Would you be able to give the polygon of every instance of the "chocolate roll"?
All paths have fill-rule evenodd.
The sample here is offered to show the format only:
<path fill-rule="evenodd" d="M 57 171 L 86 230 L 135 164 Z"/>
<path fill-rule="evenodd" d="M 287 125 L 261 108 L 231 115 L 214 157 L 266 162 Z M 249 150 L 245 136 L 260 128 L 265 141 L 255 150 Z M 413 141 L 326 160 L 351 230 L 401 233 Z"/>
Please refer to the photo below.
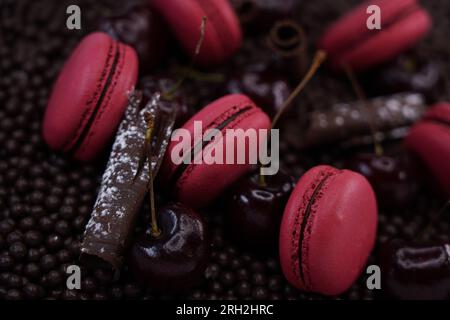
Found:
<path fill-rule="evenodd" d="M 360 102 L 346 103 L 335 104 L 330 110 L 322 111 L 314 111 L 302 118 L 302 122 L 294 143 L 297 147 L 302 148 L 312 147 L 334 143 L 337 143 L 345 147 L 364 145 L 373 143 L 373 136 L 370 129 L 371 123 L 375 129 L 377 141 L 381 141 L 389 139 L 401 139 L 406 135 L 411 124 L 419 120 L 426 109 L 425 100 L 423 95 L 415 93 L 402 93 L 394 95 L 379 97 L 373 99 L 368 102 L 367 107 Z"/>
<path fill-rule="evenodd" d="M 117 133 L 106 169 L 103 175 L 100 190 L 89 222 L 86 227 L 81 248 L 81 261 L 89 265 L 112 267 L 116 272 L 121 268 L 123 253 L 127 246 L 137 216 L 148 189 L 149 175 L 149 161 L 145 162 L 144 167 L 136 173 L 143 156 L 142 152 L 145 140 L 146 124 L 144 117 L 146 113 L 155 113 L 159 102 L 159 93 L 155 95 L 143 109 L 139 110 L 141 96 L 139 92 L 135 92 L 130 95 L 130 102 Z M 168 133 L 158 142 L 160 146 L 159 153 L 165 151 L 168 141 Z M 154 171 L 159 166 L 158 157 L 154 157 L 151 162 Z"/>

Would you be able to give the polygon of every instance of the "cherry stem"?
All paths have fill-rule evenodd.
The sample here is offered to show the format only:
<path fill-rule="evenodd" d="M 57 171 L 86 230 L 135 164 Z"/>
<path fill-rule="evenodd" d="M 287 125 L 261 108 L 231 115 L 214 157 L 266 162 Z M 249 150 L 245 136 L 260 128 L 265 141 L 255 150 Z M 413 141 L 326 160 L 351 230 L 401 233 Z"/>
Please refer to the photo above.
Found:
<path fill-rule="evenodd" d="M 306 74 L 298 85 L 287 99 L 283 104 L 273 119 L 271 127 L 273 129 L 276 125 L 282 115 L 291 105 L 294 100 L 309 82 L 316 72 L 326 58 L 326 52 L 321 50 L 316 52 L 313 61 L 309 69 Z"/>
<path fill-rule="evenodd" d="M 147 126 L 145 137 L 145 142 L 147 145 L 148 158 L 149 172 L 149 196 L 151 212 L 151 236 L 156 238 L 161 235 L 161 231 L 158 226 L 155 204 L 154 193 L 153 173 L 152 166 L 152 138 L 154 126 L 154 120 L 153 116 L 149 112 L 145 115 Z"/>
<path fill-rule="evenodd" d="M 357 97 L 365 108 L 365 112 L 366 116 L 374 143 L 374 151 L 377 156 L 382 156 L 384 152 L 381 143 L 378 141 L 376 133 L 376 127 L 373 119 L 369 117 L 369 110 L 371 106 L 366 97 L 359 83 L 355 74 L 349 65 L 345 65 L 344 68 L 347 76 L 350 82 Z"/>
<path fill-rule="evenodd" d="M 196 62 L 196 60 L 200 52 L 202 45 L 204 41 L 206 29 L 207 17 L 203 15 L 200 30 L 200 36 L 195 48 L 194 55 L 189 65 L 188 69 L 192 69 Z M 182 76 L 172 88 L 162 94 L 163 99 L 169 100 L 169 101 L 173 99 L 173 96 L 176 92 L 179 89 L 186 79 L 186 76 Z"/>
<path fill-rule="evenodd" d="M 272 120 L 271 129 L 275 127 L 283 113 L 289 108 L 294 100 L 302 91 L 315 74 L 321 65 L 325 60 L 327 55 L 325 51 L 321 50 L 316 52 L 311 65 L 309 69 L 301 81 L 279 109 L 277 113 Z M 263 167 L 260 162 L 259 167 L 259 177 L 258 181 L 260 186 L 266 186 L 265 176 L 262 173 Z"/>
<path fill-rule="evenodd" d="M 417 238 L 420 240 L 424 240 L 423 239 L 426 234 L 426 233 L 431 227 L 447 210 L 450 206 L 450 198 L 446 203 L 439 211 L 431 220 L 428 224 L 419 234 Z"/>

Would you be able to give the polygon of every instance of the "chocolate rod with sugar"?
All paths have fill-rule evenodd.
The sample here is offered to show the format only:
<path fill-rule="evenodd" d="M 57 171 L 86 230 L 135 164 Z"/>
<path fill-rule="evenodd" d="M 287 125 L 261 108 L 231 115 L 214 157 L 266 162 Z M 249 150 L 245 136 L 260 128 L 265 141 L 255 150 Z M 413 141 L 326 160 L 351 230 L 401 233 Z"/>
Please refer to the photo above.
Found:
<path fill-rule="evenodd" d="M 170 134 L 173 127 L 174 115 L 162 115 L 158 107 L 160 94 L 156 94 L 143 109 L 139 110 L 141 93 L 136 91 L 130 94 L 129 104 L 124 117 L 119 127 L 106 169 L 103 175 L 100 190 L 90 220 L 87 224 L 81 248 L 81 259 L 84 263 L 110 267 L 119 272 L 123 259 L 123 254 L 129 242 L 136 218 L 139 212 L 148 189 L 149 179 L 149 161 L 145 162 L 143 170 L 136 176 L 140 160 L 142 156 L 142 147 L 145 141 L 146 126 L 145 113 L 157 114 L 159 128 L 155 128 L 155 150 L 159 151 L 151 160 L 154 176 L 160 164 L 170 138 Z"/>
<path fill-rule="evenodd" d="M 331 109 L 323 111 L 313 111 L 302 118 L 302 124 L 294 129 L 299 132 L 295 137 L 295 141 L 289 141 L 299 148 L 307 148 L 330 144 L 337 144 L 346 146 L 361 145 L 373 143 L 371 135 L 371 131 L 366 119 L 370 116 L 376 129 L 376 135 L 381 141 L 388 138 L 400 139 L 406 134 L 410 125 L 419 120 L 426 109 L 425 99 L 421 94 L 415 93 L 400 93 L 395 95 L 378 97 L 370 100 L 370 108 L 367 109 L 367 115 L 362 114 L 364 109 L 360 101 L 349 103 L 342 103 L 334 105 Z"/>

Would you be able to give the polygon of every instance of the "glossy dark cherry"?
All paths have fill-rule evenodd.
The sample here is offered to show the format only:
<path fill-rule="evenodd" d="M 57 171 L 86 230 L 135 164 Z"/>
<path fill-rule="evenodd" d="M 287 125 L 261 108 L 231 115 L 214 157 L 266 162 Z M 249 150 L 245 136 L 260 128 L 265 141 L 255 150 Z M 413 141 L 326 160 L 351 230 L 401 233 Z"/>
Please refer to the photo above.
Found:
<path fill-rule="evenodd" d="M 284 1 L 276 0 L 231 0 L 232 3 L 244 28 L 249 32 L 253 34 L 260 34 L 268 31 L 276 21 L 295 17 L 295 14 L 303 0 L 282 0 Z"/>
<path fill-rule="evenodd" d="M 152 291 L 162 292 L 166 293 L 183 291 L 198 283 L 202 276 L 207 264 L 210 244 L 203 219 L 194 211 L 180 204 L 169 204 L 158 211 L 159 227 L 163 233 L 158 238 L 152 237 L 148 232 L 130 248 L 129 265 L 136 278 L 143 283 Z"/>
<path fill-rule="evenodd" d="M 135 48 L 139 59 L 140 69 L 145 71 L 153 68 L 159 65 L 166 53 L 168 37 L 164 23 L 161 18 L 146 5 L 134 4 L 126 8 L 116 15 L 111 17 L 106 18 L 100 21 L 99 26 L 99 30 L 107 33 L 114 38 Z"/>
<path fill-rule="evenodd" d="M 383 94 L 390 94 L 398 92 L 404 92 L 409 91 L 422 93 L 428 97 L 431 96 L 439 81 L 441 76 L 438 64 L 432 60 L 428 59 L 421 59 L 403 55 L 399 57 L 389 64 L 370 75 L 368 89 L 376 95 Z"/>
<path fill-rule="evenodd" d="M 150 76 L 144 77 L 139 80 L 138 88 L 143 91 L 143 100 L 144 106 L 149 101 L 156 92 L 169 92 L 177 83 L 178 81 L 169 76 L 162 76 Z M 170 111 L 175 108 L 177 109 L 177 114 L 175 124 L 175 128 L 182 126 L 193 114 L 195 111 L 189 105 L 183 90 L 184 89 L 180 88 L 173 93 L 173 98 L 169 101 L 161 98 L 160 108 L 166 111 Z"/>
<path fill-rule="evenodd" d="M 450 248 L 450 243 L 421 244 L 415 243 L 408 243 L 397 240 L 385 243 L 381 246 L 380 253 L 380 257 L 382 277 L 382 285 L 383 293 L 391 298 L 404 299 L 433 299 L 446 300 L 450 298 L 450 266 L 449 262 Z"/>
<path fill-rule="evenodd" d="M 345 166 L 349 169 L 358 172 L 367 178 L 371 184 L 377 196 L 378 204 L 382 209 L 391 211 L 392 210 L 403 209 L 411 206 L 418 195 L 422 184 L 422 178 L 420 174 L 420 166 L 416 158 L 407 153 L 403 153 L 396 155 L 386 155 L 378 156 L 374 154 L 365 153 L 359 154 L 352 158 Z"/>
<path fill-rule="evenodd" d="M 270 251 L 277 246 L 281 219 L 286 203 L 294 187 L 294 181 L 292 177 L 280 170 L 276 175 L 270 176 L 265 176 L 265 186 L 259 185 L 259 173 L 257 169 L 256 171 L 242 178 L 230 188 L 230 192 L 226 200 L 228 206 L 227 215 L 230 234 L 239 244 L 257 251 L 262 252 Z"/>

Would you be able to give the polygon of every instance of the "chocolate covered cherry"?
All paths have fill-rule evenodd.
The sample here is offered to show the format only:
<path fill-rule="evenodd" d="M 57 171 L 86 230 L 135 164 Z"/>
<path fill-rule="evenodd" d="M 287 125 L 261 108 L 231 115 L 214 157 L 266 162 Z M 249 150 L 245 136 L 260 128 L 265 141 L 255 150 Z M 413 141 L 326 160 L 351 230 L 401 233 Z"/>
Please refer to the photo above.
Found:
<path fill-rule="evenodd" d="M 419 193 L 421 184 L 420 169 L 418 164 L 412 156 L 408 154 L 395 155 L 393 156 L 383 155 L 379 156 L 374 154 L 367 153 L 357 155 L 348 162 L 346 167 L 363 175 L 368 179 L 375 191 L 379 206 L 386 210 L 393 210 L 405 208 L 411 205 Z"/>
<path fill-rule="evenodd" d="M 294 181 L 292 177 L 280 170 L 276 175 L 264 177 L 265 183 L 261 184 L 259 180 L 259 170 L 256 171 L 244 177 L 232 186 L 227 199 L 228 207 L 227 217 L 231 235 L 236 239 L 238 243 L 256 250 L 268 250 L 277 246 L 280 224 L 284 208 L 289 197 L 294 187 Z"/>
<path fill-rule="evenodd" d="M 99 24 L 99 30 L 106 32 L 113 38 L 130 45 L 136 50 L 139 59 L 139 63 L 141 70 L 146 70 L 151 69 L 159 65 L 166 52 L 167 46 L 167 41 L 168 37 L 164 23 L 161 18 L 150 9 L 147 5 L 137 4 L 133 4 L 125 9 L 120 13 L 114 16 L 102 19 Z"/>
<path fill-rule="evenodd" d="M 149 231 L 131 247 L 129 258 L 129 265 L 136 278 L 147 286 L 151 291 L 166 292 L 178 292 L 189 288 L 198 283 L 201 278 L 206 267 L 209 250 L 209 243 L 203 219 L 197 213 L 181 204 L 169 204 L 158 211 L 160 235 L 156 236 Z"/>
<path fill-rule="evenodd" d="M 409 243 L 397 240 L 389 242 L 383 244 L 380 251 L 382 278 L 382 283 L 383 292 L 391 298 L 404 299 L 450 299 L 450 243 L 444 243 L 427 244 Z"/>

